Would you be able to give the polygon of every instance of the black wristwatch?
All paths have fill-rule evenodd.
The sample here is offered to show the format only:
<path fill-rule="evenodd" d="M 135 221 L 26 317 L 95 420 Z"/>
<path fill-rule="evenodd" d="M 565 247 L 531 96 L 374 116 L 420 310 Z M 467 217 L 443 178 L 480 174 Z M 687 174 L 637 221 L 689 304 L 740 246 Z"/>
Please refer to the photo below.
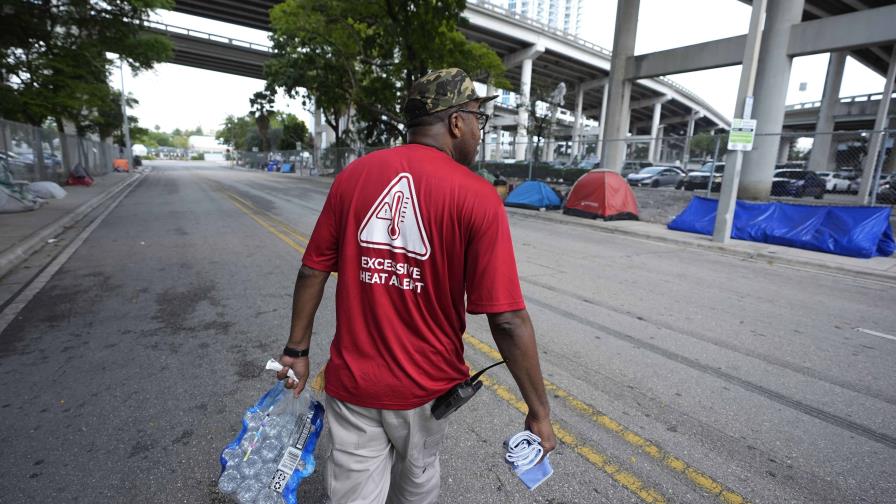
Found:
<path fill-rule="evenodd" d="M 290 346 L 285 346 L 282 353 L 288 357 L 295 358 L 308 357 L 310 348 L 299 350 L 288 347 Z"/>

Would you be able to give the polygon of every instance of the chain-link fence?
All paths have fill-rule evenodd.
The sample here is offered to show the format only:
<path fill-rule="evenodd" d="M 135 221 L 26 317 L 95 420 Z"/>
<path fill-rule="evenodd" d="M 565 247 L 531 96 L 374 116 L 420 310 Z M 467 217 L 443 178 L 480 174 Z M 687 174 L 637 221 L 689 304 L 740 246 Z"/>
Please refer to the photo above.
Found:
<path fill-rule="evenodd" d="M 519 140 L 505 134 L 487 134 L 472 168 L 493 178 L 503 179 L 511 186 L 528 179 L 544 180 L 562 192 L 588 170 L 601 167 L 600 151 L 623 144 L 624 160 L 620 172 L 633 186 L 648 189 L 678 189 L 688 199 L 691 191 L 714 197 L 722 186 L 727 156 L 728 133 L 662 137 L 632 136 L 622 139 L 602 139 L 596 136 L 585 136 L 575 140 L 568 138 Z M 759 168 L 754 161 L 741 174 L 740 196 L 746 199 L 791 198 L 814 198 L 842 204 L 894 203 L 887 188 L 896 169 L 896 156 L 892 152 L 896 131 L 857 130 L 828 133 L 785 132 L 771 135 L 756 135 L 754 151 L 747 155 L 761 159 Z M 235 152 L 234 162 L 254 169 L 292 172 L 304 175 L 333 175 L 357 158 L 382 147 L 330 147 L 322 150 L 317 160 L 311 150 L 272 152 Z M 677 196 L 675 205 L 683 199 Z"/>
<path fill-rule="evenodd" d="M 315 160 L 313 151 L 309 150 L 274 151 L 273 152 L 235 151 L 232 155 L 231 161 L 240 166 L 257 170 L 295 173 L 299 175 L 324 176 L 333 176 L 355 159 L 384 147 L 331 147 L 320 150 L 319 159 Z"/>
<path fill-rule="evenodd" d="M 102 176 L 113 170 L 113 160 L 117 157 L 119 148 L 113 144 L 67 134 L 60 134 L 57 130 L 38 127 L 0 119 L 0 159 L 7 164 L 15 180 L 33 181 L 46 180 L 61 183 L 67 179 L 69 170 L 79 163 L 91 176 Z"/>
<path fill-rule="evenodd" d="M 533 178 L 561 184 L 576 180 L 586 170 L 603 167 L 598 153 L 603 147 L 618 148 L 621 142 L 625 158 L 620 172 L 633 186 L 701 191 L 710 196 L 720 190 L 727 157 L 728 134 L 667 137 L 632 136 L 624 139 L 583 138 L 578 141 L 532 141 L 520 148 L 513 138 L 484 143 L 474 168 L 511 181 Z M 756 135 L 751 168 L 741 173 L 741 193 L 748 199 L 812 197 L 846 203 L 892 203 L 889 193 L 882 194 L 896 170 L 896 156 L 892 153 L 896 131 L 859 130 L 823 133 L 787 132 L 771 135 Z"/>

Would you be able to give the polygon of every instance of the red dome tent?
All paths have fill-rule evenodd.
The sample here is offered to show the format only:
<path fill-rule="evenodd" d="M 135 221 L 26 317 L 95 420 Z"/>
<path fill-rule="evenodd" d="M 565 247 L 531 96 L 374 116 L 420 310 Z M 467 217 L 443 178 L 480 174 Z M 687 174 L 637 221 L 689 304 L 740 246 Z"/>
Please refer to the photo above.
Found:
<path fill-rule="evenodd" d="M 615 171 L 603 169 L 594 169 L 585 174 L 576 181 L 567 197 L 563 210 L 564 214 L 594 219 L 599 218 L 606 220 L 638 220 L 638 208 L 636 199 L 628 183 Z"/>

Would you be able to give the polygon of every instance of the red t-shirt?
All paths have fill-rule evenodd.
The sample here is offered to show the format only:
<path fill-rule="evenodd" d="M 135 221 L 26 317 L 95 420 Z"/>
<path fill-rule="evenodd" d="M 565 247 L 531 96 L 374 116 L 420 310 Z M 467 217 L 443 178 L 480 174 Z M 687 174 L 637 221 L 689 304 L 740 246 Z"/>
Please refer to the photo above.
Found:
<path fill-rule="evenodd" d="M 412 409 L 429 402 L 469 376 L 464 360 L 462 337 L 465 327 L 465 310 L 470 313 L 497 313 L 524 309 L 507 217 L 496 191 L 487 181 L 433 147 L 412 144 L 372 153 L 352 163 L 335 178 L 303 258 L 303 264 L 314 269 L 339 272 L 336 297 L 336 330 L 325 375 L 326 392 L 337 399 L 363 407 L 383 409 Z"/>

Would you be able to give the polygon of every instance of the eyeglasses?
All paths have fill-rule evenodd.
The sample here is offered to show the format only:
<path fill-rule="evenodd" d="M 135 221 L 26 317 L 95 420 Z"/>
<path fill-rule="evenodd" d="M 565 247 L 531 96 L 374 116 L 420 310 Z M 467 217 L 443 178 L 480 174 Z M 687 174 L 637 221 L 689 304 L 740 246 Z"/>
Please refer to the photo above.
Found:
<path fill-rule="evenodd" d="M 476 115 L 480 130 L 484 131 L 490 117 L 488 114 L 478 111 L 463 109 L 458 109 L 457 112 L 462 112 L 474 114 Z"/>

